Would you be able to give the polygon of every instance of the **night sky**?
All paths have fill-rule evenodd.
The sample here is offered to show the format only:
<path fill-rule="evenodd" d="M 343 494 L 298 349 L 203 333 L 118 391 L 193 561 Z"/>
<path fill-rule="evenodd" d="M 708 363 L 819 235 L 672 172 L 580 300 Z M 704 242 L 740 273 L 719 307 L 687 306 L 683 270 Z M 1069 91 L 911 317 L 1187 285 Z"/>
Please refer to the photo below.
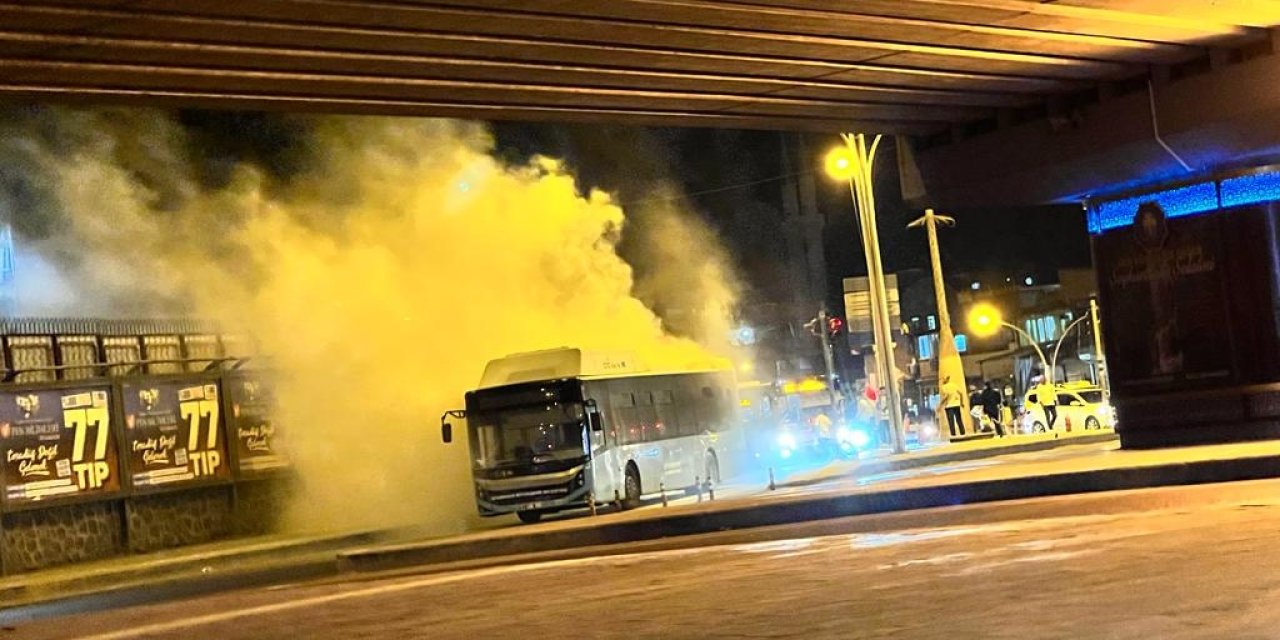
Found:
<path fill-rule="evenodd" d="M 498 156 L 517 164 L 538 153 L 567 160 L 583 191 L 595 187 L 612 192 L 625 207 L 653 200 L 655 188 L 666 184 L 682 189 L 689 207 L 719 234 L 747 285 L 746 302 L 787 301 L 790 295 L 778 253 L 783 232 L 783 176 L 816 171 L 817 207 L 826 220 L 825 246 L 828 269 L 827 297 L 833 308 L 840 308 L 840 278 L 865 274 L 865 260 L 856 232 L 847 186 L 829 180 L 820 172 L 823 153 L 839 141 L 836 136 L 807 135 L 804 140 L 807 163 L 784 160 L 783 147 L 789 145 L 796 156 L 796 137 L 776 132 L 699 129 L 665 129 L 599 125 L 493 123 Z M 942 257 L 949 273 L 979 270 L 998 270 L 1049 278 L 1058 267 L 1089 266 L 1090 256 L 1083 212 L 1075 205 L 994 210 L 944 211 L 958 219 L 958 227 L 941 232 Z M 205 180 L 214 184 L 226 179 L 236 162 L 251 161 L 284 178 L 308 162 L 306 119 L 264 113 L 185 111 L 178 115 L 204 156 Z M 928 267 L 925 232 L 904 227 L 922 211 L 902 203 L 892 143 L 883 146 L 875 169 L 879 228 L 886 271 Z"/>
<path fill-rule="evenodd" d="M 854 222 L 848 188 L 821 175 L 822 154 L 839 141 L 837 136 L 805 136 L 809 162 L 786 167 L 781 150 L 788 137 L 776 132 L 691 129 L 653 129 L 588 125 L 568 126 L 501 124 L 494 126 L 501 152 L 515 159 L 536 151 L 568 159 L 583 186 L 597 186 L 616 193 L 624 204 L 643 200 L 653 185 L 667 180 L 683 187 L 695 212 L 706 219 L 720 234 L 758 301 L 788 299 L 774 252 L 781 236 L 783 175 L 816 171 L 817 206 L 827 223 L 825 236 L 829 303 L 840 309 L 840 278 L 865 274 L 865 260 Z M 941 231 L 939 244 L 948 273 L 993 270 L 1035 275 L 1038 281 L 1050 280 L 1059 267 L 1089 267 L 1091 260 L 1083 210 L 1073 205 L 1005 209 L 944 211 L 958 219 L 958 227 Z M 888 143 L 882 147 L 876 167 L 876 192 L 882 253 L 886 271 L 929 267 L 924 230 L 908 230 L 905 225 L 923 212 L 902 202 L 893 149 Z"/>

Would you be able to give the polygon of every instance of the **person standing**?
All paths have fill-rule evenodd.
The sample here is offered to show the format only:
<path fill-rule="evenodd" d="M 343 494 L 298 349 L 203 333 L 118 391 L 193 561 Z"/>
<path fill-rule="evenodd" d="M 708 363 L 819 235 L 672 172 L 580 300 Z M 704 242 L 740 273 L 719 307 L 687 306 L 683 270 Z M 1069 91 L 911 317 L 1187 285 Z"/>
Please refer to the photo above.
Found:
<path fill-rule="evenodd" d="M 962 435 L 963 431 L 962 415 L 963 397 L 964 390 L 948 376 L 944 380 L 939 390 L 940 400 L 945 412 L 949 426 L 951 438 Z"/>
<path fill-rule="evenodd" d="M 1057 395 L 1053 385 L 1046 378 L 1036 389 L 1037 400 L 1045 412 L 1047 427 L 1048 431 L 1054 431 L 1055 427 L 1055 423 L 1058 416 L 1057 407 Z"/>
<path fill-rule="evenodd" d="M 993 388 L 992 383 L 987 381 L 980 395 L 981 405 L 986 416 L 992 421 L 997 437 L 1003 438 L 1005 435 L 1002 422 L 1001 410 L 1002 398 L 1000 392 Z"/>

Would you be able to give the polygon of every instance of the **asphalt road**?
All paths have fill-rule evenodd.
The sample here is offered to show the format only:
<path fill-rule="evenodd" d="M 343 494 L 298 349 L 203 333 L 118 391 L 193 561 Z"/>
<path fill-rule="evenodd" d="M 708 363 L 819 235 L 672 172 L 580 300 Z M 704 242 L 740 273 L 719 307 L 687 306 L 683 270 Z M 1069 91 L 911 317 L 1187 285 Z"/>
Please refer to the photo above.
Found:
<path fill-rule="evenodd" d="M 1071 506 L 1079 497 L 1050 499 L 1058 516 L 942 527 L 710 546 L 438 574 L 358 578 L 239 591 L 171 603 L 41 621 L 0 632 L 0 640 L 36 638 L 334 638 L 656 638 L 1117 638 L 1274 638 L 1280 628 L 1280 552 L 1275 537 L 1280 528 L 1280 496 L 1270 499 L 1107 515 L 1079 515 Z"/>

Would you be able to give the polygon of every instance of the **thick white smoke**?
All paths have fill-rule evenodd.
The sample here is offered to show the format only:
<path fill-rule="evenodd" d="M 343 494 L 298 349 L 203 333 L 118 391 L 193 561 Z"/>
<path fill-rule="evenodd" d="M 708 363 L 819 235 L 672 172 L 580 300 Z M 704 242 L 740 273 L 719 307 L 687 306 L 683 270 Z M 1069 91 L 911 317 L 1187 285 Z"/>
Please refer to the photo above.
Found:
<path fill-rule="evenodd" d="M 184 129 L 157 111 L 56 111 L 6 124 L 0 159 L 47 199 L 39 213 L 10 202 L 13 217 L 43 215 L 44 221 L 25 225 L 49 286 L 70 286 L 75 296 L 42 295 L 39 312 L 75 315 L 178 313 L 215 319 L 227 331 L 252 335 L 277 366 L 284 427 L 304 485 L 290 520 L 300 528 L 333 528 L 409 523 L 428 524 L 443 532 L 463 529 L 473 513 L 465 444 L 441 445 L 436 427 L 441 410 L 460 406 L 463 391 L 475 386 L 485 361 L 508 353 L 566 345 L 634 350 L 651 361 L 683 361 L 706 356 L 702 345 L 669 335 L 654 312 L 635 296 L 631 267 L 615 252 L 626 218 L 605 193 L 578 194 L 573 177 L 551 158 L 509 168 L 493 159 L 491 138 L 483 126 L 453 121 L 339 118 L 308 119 L 310 164 L 283 183 L 245 165 L 232 169 L 228 183 L 215 189 L 200 186 Z M 710 235 L 672 211 L 654 253 L 663 262 L 645 282 L 644 299 L 688 300 L 724 312 L 735 290 Z M 719 327 L 701 335 L 724 335 Z"/>

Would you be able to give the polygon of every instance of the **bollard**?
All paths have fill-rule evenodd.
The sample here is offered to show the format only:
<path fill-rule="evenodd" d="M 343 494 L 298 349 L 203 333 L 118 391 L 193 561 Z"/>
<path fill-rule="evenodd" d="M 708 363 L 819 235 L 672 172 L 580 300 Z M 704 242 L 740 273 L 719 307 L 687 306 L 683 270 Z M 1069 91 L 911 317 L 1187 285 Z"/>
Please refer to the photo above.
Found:
<path fill-rule="evenodd" d="M 702 502 L 702 486 L 701 481 L 699 476 L 695 476 L 695 484 L 697 496 L 697 502 Z"/>
<path fill-rule="evenodd" d="M 588 503 L 589 511 L 591 516 L 597 516 L 597 509 L 595 500 L 593 492 L 588 492 Z"/>
<path fill-rule="evenodd" d="M 714 484 L 708 479 L 707 485 L 709 500 L 714 501 L 715 499 Z"/>
<path fill-rule="evenodd" d="M 620 495 L 617 489 L 614 489 L 614 506 L 618 511 L 622 511 L 622 504 L 621 500 Z"/>
<path fill-rule="evenodd" d="M 773 468 L 769 466 L 768 473 L 769 478 L 768 489 L 771 491 L 776 490 L 776 487 Z"/>
<path fill-rule="evenodd" d="M 668 500 L 665 491 L 665 484 L 660 481 L 660 487 L 661 503 L 663 507 L 668 507 Z"/>

